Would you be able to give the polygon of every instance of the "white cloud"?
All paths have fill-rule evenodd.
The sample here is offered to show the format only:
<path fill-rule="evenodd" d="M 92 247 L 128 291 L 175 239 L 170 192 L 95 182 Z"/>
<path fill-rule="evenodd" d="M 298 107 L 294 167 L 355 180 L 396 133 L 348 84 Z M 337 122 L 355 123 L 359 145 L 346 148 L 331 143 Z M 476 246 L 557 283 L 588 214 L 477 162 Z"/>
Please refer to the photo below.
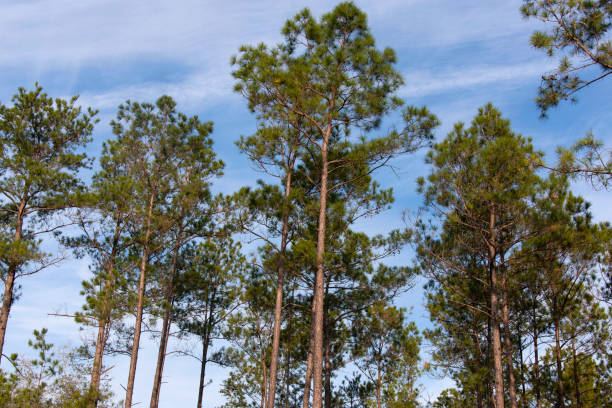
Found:
<path fill-rule="evenodd" d="M 520 86 L 524 80 L 532 81 L 551 68 L 551 64 L 541 61 L 526 62 L 510 65 L 480 66 L 472 66 L 449 69 L 442 71 L 427 71 L 423 70 L 404 72 L 405 84 L 400 91 L 401 95 L 407 97 L 416 97 L 455 91 L 480 86 L 512 82 L 513 86 Z"/>
<path fill-rule="evenodd" d="M 215 72 L 211 73 L 194 73 L 177 82 L 148 82 L 96 92 L 86 91 L 81 94 L 78 101 L 80 105 L 102 110 L 114 109 L 120 104 L 129 99 L 133 101 L 144 101 L 153 102 L 160 96 L 164 94 L 172 96 L 179 104 L 182 110 L 189 109 L 195 107 L 202 109 L 229 99 L 234 95 L 232 91 L 232 79 L 228 72 L 221 75 Z"/>

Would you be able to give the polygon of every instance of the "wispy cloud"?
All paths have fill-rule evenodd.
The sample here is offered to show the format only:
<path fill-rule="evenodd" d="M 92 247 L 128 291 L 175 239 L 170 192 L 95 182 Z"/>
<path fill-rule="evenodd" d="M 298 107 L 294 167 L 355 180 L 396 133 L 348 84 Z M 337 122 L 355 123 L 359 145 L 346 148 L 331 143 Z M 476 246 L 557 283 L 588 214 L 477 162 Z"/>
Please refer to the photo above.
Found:
<path fill-rule="evenodd" d="M 79 96 L 79 104 L 83 106 L 89 106 L 103 111 L 116 108 L 119 104 L 124 102 L 128 99 L 135 101 L 146 101 L 153 102 L 160 96 L 164 94 L 172 96 L 180 105 L 182 110 L 189 110 L 195 107 L 203 109 L 221 101 L 225 101 L 233 97 L 231 76 L 218 73 L 200 73 L 196 72 L 177 82 L 148 82 L 96 92 L 86 91 Z"/>
<path fill-rule="evenodd" d="M 464 89 L 493 84 L 510 83 L 516 86 L 521 86 L 523 81 L 534 81 L 544 72 L 552 68 L 552 65 L 542 60 L 532 62 L 527 62 L 510 65 L 482 66 L 471 66 L 459 68 L 451 68 L 441 71 L 410 71 L 404 73 L 405 83 L 400 92 L 404 97 L 416 97 L 442 93 L 458 91 Z"/>

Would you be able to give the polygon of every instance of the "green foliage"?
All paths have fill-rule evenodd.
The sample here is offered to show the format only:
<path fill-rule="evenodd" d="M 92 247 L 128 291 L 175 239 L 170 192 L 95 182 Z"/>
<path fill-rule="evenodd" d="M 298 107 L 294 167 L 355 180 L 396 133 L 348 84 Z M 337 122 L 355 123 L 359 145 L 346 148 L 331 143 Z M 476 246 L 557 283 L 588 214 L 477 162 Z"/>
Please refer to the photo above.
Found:
<path fill-rule="evenodd" d="M 421 341 L 414 323 L 406 324 L 405 319 L 405 310 L 401 309 L 379 302 L 369 307 L 363 314 L 358 316 L 353 327 L 354 347 L 352 351 L 355 364 L 365 376 L 374 386 L 376 398 L 379 404 L 389 408 L 409 408 L 418 406 L 418 389 L 416 382 L 419 372 L 419 346 Z"/>
<path fill-rule="evenodd" d="M 546 31 L 536 31 L 531 38 L 531 45 L 546 52 L 550 57 L 561 53 L 561 59 L 558 67 L 553 73 L 543 76 L 536 101 L 544 116 L 549 108 L 557 105 L 563 100 L 569 99 L 576 100 L 573 96 L 579 90 L 611 74 L 612 70 L 612 43 L 610 42 L 609 31 L 612 24 L 612 6 L 608 0 L 524 0 L 521 12 L 525 18 L 537 18 L 552 27 Z M 599 68 L 599 73 L 594 69 Z"/>
<path fill-rule="evenodd" d="M 76 351 L 61 352 L 59 356 L 53 345 L 46 341 L 47 329 L 41 330 L 33 330 L 34 339 L 28 341 L 28 345 L 38 354 L 34 359 L 22 359 L 14 355 L 9 358 L 14 370 L 11 374 L 0 370 L 0 403 L 7 408 L 28 408 L 32 407 L 43 408 L 86 408 L 91 398 L 87 375 L 89 371 L 83 368 L 79 355 Z M 98 396 L 98 407 L 109 408 L 116 406 L 112 400 L 112 394 L 105 385 Z"/>
<path fill-rule="evenodd" d="M 572 177 L 576 177 L 580 176 L 590 182 L 594 188 L 601 188 L 608 189 L 612 180 L 612 152 L 604 146 L 602 142 L 596 139 L 591 132 L 587 136 L 579 140 L 570 148 L 561 147 L 558 149 L 559 161 L 556 170 Z"/>
<path fill-rule="evenodd" d="M 41 235 L 57 230 L 63 223 L 51 217 L 59 210 L 79 205 L 79 195 L 84 191 L 84 185 L 78 175 L 79 171 L 88 166 L 89 161 L 82 150 L 89 141 L 95 121 L 96 112 L 89 109 L 85 114 L 76 104 L 77 96 L 68 100 L 50 98 L 38 84 L 34 90 L 19 89 L 12 99 L 13 106 L 0 105 L 0 227 L 0 273 L 4 283 L 24 274 L 32 274 L 60 260 L 40 250 Z"/>

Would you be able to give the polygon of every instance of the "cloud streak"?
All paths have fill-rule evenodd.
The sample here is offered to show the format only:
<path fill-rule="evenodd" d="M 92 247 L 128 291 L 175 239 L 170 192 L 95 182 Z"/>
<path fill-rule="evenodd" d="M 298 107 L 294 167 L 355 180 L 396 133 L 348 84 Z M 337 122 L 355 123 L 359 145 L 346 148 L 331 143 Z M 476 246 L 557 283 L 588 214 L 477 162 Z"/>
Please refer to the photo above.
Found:
<path fill-rule="evenodd" d="M 553 66 L 544 61 L 526 62 L 509 65 L 483 66 L 471 66 L 460 69 L 447 70 L 434 72 L 423 70 L 404 72 L 405 84 L 400 91 L 401 95 L 407 97 L 417 97 L 450 92 L 487 85 L 504 84 L 511 83 L 516 86 L 520 86 L 525 81 L 533 81 L 538 79 L 541 74 Z"/>

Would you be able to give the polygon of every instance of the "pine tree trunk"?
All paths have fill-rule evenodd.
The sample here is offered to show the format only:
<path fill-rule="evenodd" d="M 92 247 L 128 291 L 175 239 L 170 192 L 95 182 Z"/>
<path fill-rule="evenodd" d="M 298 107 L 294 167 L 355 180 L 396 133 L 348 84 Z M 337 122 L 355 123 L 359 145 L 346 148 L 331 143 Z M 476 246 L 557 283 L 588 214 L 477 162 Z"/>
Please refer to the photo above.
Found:
<path fill-rule="evenodd" d="M 331 408 L 332 400 L 332 394 L 331 379 L 332 371 L 331 366 L 331 362 L 330 337 L 329 339 L 330 331 L 328 313 L 328 309 L 327 304 L 324 309 L 324 367 L 325 371 L 324 382 L 324 392 L 325 390 L 324 399 L 324 408 Z"/>
<path fill-rule="evenodd" d="M 492 320 L 490 314 L 487 320 L 487 361 L 488 365 L 487 376 L 487 406 L 491 407 L 494 406 L 494 391 L 492 375 L 493 369 L 493 359 L 492 336 Z M 487 302 L 490 311 L 490 296 Z M 489 276 L 489 285 L 491 285 L 490 278 L 490 273 Z"/>
<path fill-rule="evenodd" d="M 0 312 L 0 363 L 1 361 L 7 324 L 13 300 L 13 294 L 14 284 L 16 272 L 16 266 L 11 265 L 8 270 L 7 275 L 4 281 L 5 285 L 5 288 L 3 296 L 2 308 Z"/>
<path fill-rule="evenodd" d="M 494 377 L 495 391 L 494 398 L 496 408 L 504 408 L 504 388 L 503 383 L 502 360 L 501 340 L 500 329 L 497 314 L 498 305 L 497 296 L 497 291 L 493 288 L 490 295 L 492 308 L 491 312 L 492 316 L 492 336 Z M 493 277 L 492 281 L 494 286 L 496 286 L 496 279 L 495 272 L 493 272 Z"/>
<path fill-rule="evenodd" d="M 117 215 L 117 220 L 113 238 L 111 252 L 107 272 L 108 276 L 105 282 L 104 287 L 105 292 L 103 309 L 99 321 L 98 331 L 90 384 L 90 389 L 92 393 L 92 406 L 94 407 L 98 405 L 101 381 L 103 356 L 110 327 L 110 319 L 111 311 L 109 307 L 111 294 L 110 290 L 114 286 L 116 279 L 114 274 L 115 260 L 117 255 L 122 221 L 123 223 L 123 216 L 120 211 Z"/>
<path fill-rule="evenodd" d="M 534 388 L 536 399 L 536 408 L 541 408 L 541 401 L 540 378 L 539 367 L 538 344 L 538 339 L 539 337 L 537 329 L 536 309 L 534 304 L 533 311 L 533 337 L 534 359 L 534 373 L 535 379 Z"/>
<path fill-rule="evenodd" d="M 307 364 L 305 376 L 305 383 L 303 397 L 302 408 L 309 408 L 310 398 L 310 393 L 312 381 L 313 361 L 313 344 L 311 340 L 310 342 L 309 349 L 307 359 Z M 314 335 L 314 322 L 315 321 L 311 320 L 311 324 L 310 331 L 310 339 L 312 339 Z M 311 313 L 311 319 L 314 317 L 315 309 L 316 309 L 314 301 L 313 301 Z"/>
<path fill-rule="evenodd" d="M 7 325 L 13 300 L 13 293 L 17 269 L 17 265 L 13 263 L 8 265 L 6 278 L 4 280 L 5 287 L 2 305 L 0 312 L 0 361 L 1 363 Z M 26 202 L 22 200 L 17 210 L 15 231 L 13 240 L 16 244 L 21 241 Z"/>
<path fill-rule="evenodd" d="M 152 216 L 154 199 L 154 194 L 151 194 L 149 202 L 145 234 L 141 258 L 139 282 L 138 295 L 138 300 L 136 314 L 136 318 L 131 356 L 129 373 L 126 392 L 125 408 L 131 408 L 138 355 L 144 305 L 144 301 L 146 286 L 146 268 L 148 261 L 149 242 Z"/>
<path fill-rule="evenodd" d="M 176 245 L 173 252 L 173 258 L 166 290 L 165 302 L 166 302 L 164 314 L 157 362 L 150 404 L 150 408 L 157 408 L 159 404 L 159 400 L 167 347 L 171 325 L 171 321 L 172 307 L 174 295 L 174 281 L 176 273 L 176 268 L 178 256 L 182 242 L 182 227 L 179 231 Z"/>
<path fill-rule="evenodd" d="M 480 385 L 477 385 L 476 395 L 477 401 L 477 408 L 484 408 L 483 403 L 483 398 Z"/>
<path fill-rule="evenodd" d="M 519 349 L 520 367 L 521 383 L 522 407 L 525 408 L 527 404 L 526 389 L 525 380 L 524 363 L 523 350 L 523 346 L 522 337 L 520 331 L 519 332 Z"/>
<path fill-rule="evenodd" d="M 318 222 L 317 240 L 316 261 L 316 270 L 314 294 L 313 300 L 315 307 L 313 319 L 314 325 L 314 332 L 311 341 L 313 344 L 313 408 L 322 408 L 323 387 L 323 325 L 324 291 L 325 278 L 324 267 L 325 244 L 326 228 L 326 211 L 328 188 L 328 148 L 329 138 L 331 134 L 331 124 L 329 124 L 324 135 L 323 145 L 321 149 L 321 160 L 322 166 L 321 175 L 320 204 Z"/>
<path fill-rule="evenodd" d="M 90 382 L 91 402 L 89 406 L 97 407 L 99 398 L 99 390 L 101 378 L 102 362 L 105 342 L 107 321 L 105 319 L 99 320 L 99 324 L 97 337 L 91 378 Z"/>
<path fill-rule="evenodd" d="M 279 350 L 280 346 L 281 323 L 282 313 L 283 289 L 285 273 L 284 266 L 284 260 L 287 243 L 289 222 L 286 208 L 283 217 L 283 221 L 279 261 L 276 290 L 275 310 L 274 315 L 273 340 L 272 345 L 270 367 L 269 389 L 268 394 L 267 408 L 274 408 L 274 404 L 276 389 Z M 285 206 L 289 199 L 291 188 L 291 172 L 288 170 L 286 179 L 285 192 Z"/>
<path fill-rule="evenodd" d="M 381 373 L 380 360 L 377 364 L 377 371 L 376 392 L 376 404 L 377 408 L 381 408 L 381 400 L 382 382 Z"/>
<path fill-rule="evenodd" d="M 267 371 L 267 367 L 264 354 L 262 353 L 260 357 L 261 359 L 261 365 L 263 373 L 263 376 L 262 381 L 260 386 L 262 394 L 261 398 L 260 407 L 261 408 L 265 408 L 266 403 L 267 399 L 266 391 L 267 391 L 268 378 Z"/>
<path fill-rule="evenodd" d="M 205 374 L 207 361 L 207 357 L 208 349 L 210 341 L 208 334 L 208 329 L 205 336 L 202 340 L 203 344 L 202 358 L 201 363 L 201 368 L 199 384 L 198 393 L 198 397 L 197 408 L 202 408 L 203 397 L 203 393 L 205 384 Z"/>
<path fill-rule="evenodd" d="M 564 386 L 562 378 L 562 373 L 563 373 L 561 357 L 560 336 L 560 323 L 558 317 L 555 317 L 554 321 L 555 329 L 555 344 L 554 351 L 556 363 L 557 375 L 557 407 L 561 408 L 565 407 L 564 398 Z"/>
<path fill-rule="evenodd" d="M 575 339 L 573 337 L 571 343 L 572 347 L 573 367 L 573 372 L 575 393 L 576 403 L 576 408 L 582 408 L 581 394 L 580 390 L 579 379 L 578 367 L 576 355 Z"/>
<path fill-rule="evenodd" d="M 501 337 L 499 321 L 499 303 L 498 299 L 499 285 L 497 273 L 497 269 L 495 265 L 496 253 L 496 249 L 494 245 L 496 241 L 495 220 L 495 213 L 491 209 L 490 216 L 490 221 L 489 230 L 490 234 L 489 253 L 489 258 L 488 263 L 490 278 L 490 299 L 491 311 L 490 309 L 492 332 L 493 360 L 495 388 L 494 400 L 495 402 L 495 408 L 504 408 L 504 392 L 502 362 Z"/>
<path fill-rule="evenodd" d="M 503 295 L 502 300 L 502 316 L 504 331 L 505 350 L 509 383 L 509 396 L 511 408 L 518 408 L 516 390 L 516 382 L 514 373 L 512 344 L 511 343 L 509 321 L 508 301 L 507 280 L 506 273 L 504 272 L 501 279 L 501 283 Z"/>

